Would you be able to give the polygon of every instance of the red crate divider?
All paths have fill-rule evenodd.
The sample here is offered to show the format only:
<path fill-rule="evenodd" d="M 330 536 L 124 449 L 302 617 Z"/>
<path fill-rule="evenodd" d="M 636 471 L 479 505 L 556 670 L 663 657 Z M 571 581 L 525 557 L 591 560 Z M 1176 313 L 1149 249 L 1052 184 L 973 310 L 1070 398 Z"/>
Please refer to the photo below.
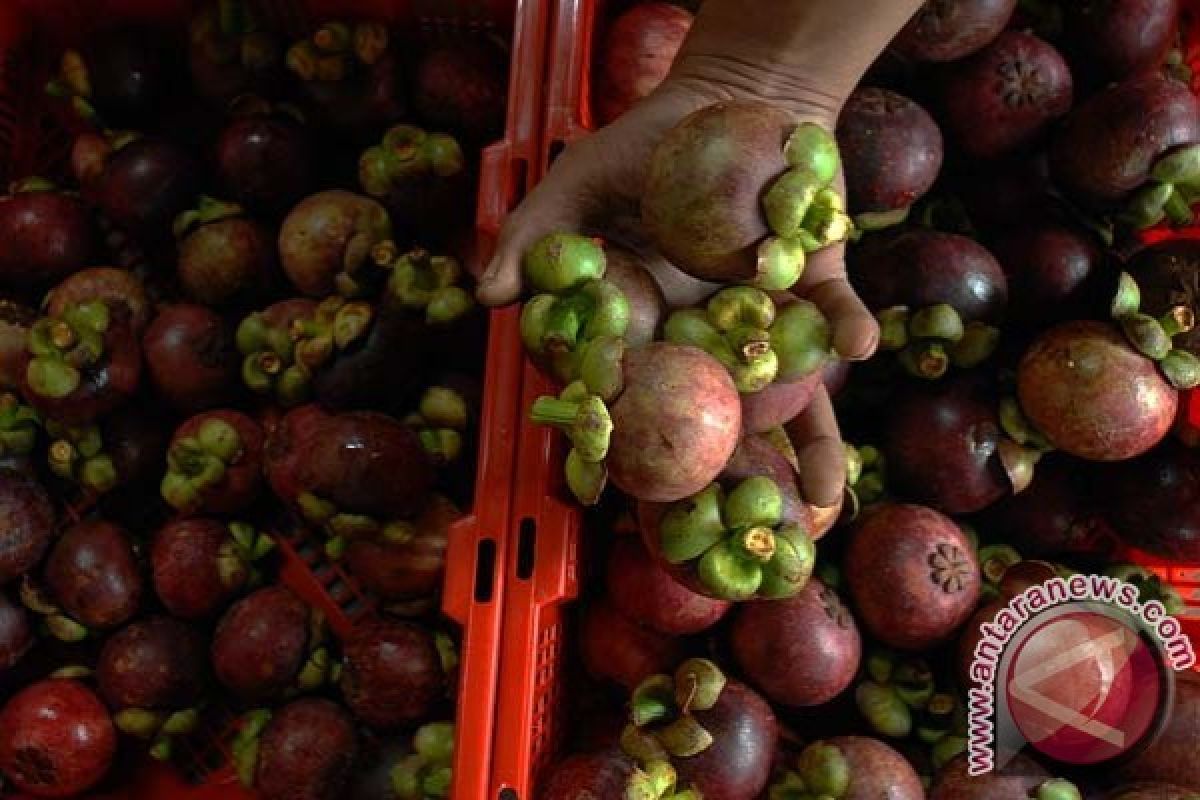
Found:
<path fill-rule="evenodd" d="M 495 712 L 507 538 L 515 462 L 522 364 L 517 308 L 490 312 L 474 507 L 450 532 L 442 610 L 462 627 L 452 800 L 483 800 L 487 795 Z M 540 141 L 544 55 L 549 9 L 536 0 L 314 0 L 302 4 L 281 0 L 257 0 L 256 10 L 277 29 L 291 36 L 303 32 L 311 20 L 337 16 L 383 19 L 393 26 L 414 25 L 430 35 L 512 29 L 508 106 L 504 139 L 484 150 L 477 204 L 475 261 L 491 254 L 502 218 L 524 192 Z M 178 24 L 198 3 L 193 0 L 95 0 L 84 5 L 66 0 L 17 0 L 0 5 L 0 179 L 7 180 L 37 171 L 52 172 L 63 163 L 71 139 L 42 102 L 41 82 L 58 51 L 105 27 L 128 21 L 165 27 Z M 180 743 L 190 770 L 204 779 L 199 785 L 191 783 L 177 769 L 148 759 L 129 776 L 126 784 L 104 796 L 116 798 L 211 800 L 254 797 L 235 778 L 226 744 L 235 720 L 227 710 L 208 722 L 208 733 Z M 325 613 L 334 634 L 344 637 L 355 621 L 375 608 L 372 599 L 314 542 L 298 531 L 276 536 L 281 562 L 279 580 Z"/>

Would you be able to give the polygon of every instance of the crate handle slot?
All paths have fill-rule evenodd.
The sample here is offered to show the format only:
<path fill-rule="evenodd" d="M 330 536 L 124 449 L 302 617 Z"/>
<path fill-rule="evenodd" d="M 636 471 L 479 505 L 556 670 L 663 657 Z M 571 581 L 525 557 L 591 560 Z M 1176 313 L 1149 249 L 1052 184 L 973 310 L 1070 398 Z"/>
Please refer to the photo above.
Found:
<path fill-rule="evenodd" d="M 478 541 L 475 577 L 474 582 L 474 600 L 479 603 L 488 603 L 492 601 L 494 594 L 496 557 L 497 549 L 495 541 L 489 537 Z"/>
<path fill-rule="evenodd" d="M 525 517 L 520 521 L 518 539 L 516 570 L 517 578 L 521 580 L 528 580 L 534 575 L 536 560 L 537 528 L 537 522 L 532 517 Z"/>

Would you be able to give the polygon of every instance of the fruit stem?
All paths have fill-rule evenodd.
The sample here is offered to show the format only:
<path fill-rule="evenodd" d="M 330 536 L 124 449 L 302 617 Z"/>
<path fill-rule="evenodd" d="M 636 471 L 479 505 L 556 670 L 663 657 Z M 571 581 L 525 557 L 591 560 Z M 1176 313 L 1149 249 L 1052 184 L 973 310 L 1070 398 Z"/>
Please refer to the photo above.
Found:
<path fill-rule="evenodd" d="M 530 419 L 536 423 L 552 425 L 563 430 L 569 438 L 583 460 L 594 463 L 602 461 L 607 454 L 613 426 L 609 412 L 603 401 L 597 395 L 588 395 L 583 401 L 569 401 L 547 396 L 539 398 L 534 402 L 530 412 Z"/>

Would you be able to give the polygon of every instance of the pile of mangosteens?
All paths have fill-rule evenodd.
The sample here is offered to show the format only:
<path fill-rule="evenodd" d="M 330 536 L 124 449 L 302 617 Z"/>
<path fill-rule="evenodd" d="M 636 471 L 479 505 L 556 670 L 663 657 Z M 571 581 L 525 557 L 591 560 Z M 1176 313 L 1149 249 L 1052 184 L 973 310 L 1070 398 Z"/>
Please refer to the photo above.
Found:
<path fill-rule="evenodd" d="M 848 99 L 831 131 L 749 99 L 717 103 L 682 119 L 653 150 L 641 195 L 641 235 L 602 229 L 545 235 L 525 252 L 521 335 L 530 358 L 558 387 L 526 409 L 531 421 L 561 429 L 564 479 L 554 490 L 583 504 L 584 582 L 563 675 L 568 742 L 536 780 L 539 800 L 603 797 L 727 800 L 1059 800 L 1197 797 L 1195 682 L 1181 676 L 1162 734 L 1116 764 L 1065 765 L 1030 747 L 998 773 L 973 777 L 967 763 L 967 697 L 980 627 L 1025 589 L 1078 571 L 1117 577 L 1176 615 L 1192 600 L 1138 562 L 1200 566 L 1200 437 L 1187 419 L 1188 391 L 1200 384 L 1200 244 L 1186 234 L 1200 196 L 1200 103 L 1192 90 L 1177 0 L 1042 1 L 929 0 Z M 611 121 L 662 81 L 692 18 L 675 4 L 649 1 L 618 5 L 598 22 L 592 103 L 597 120 Z M 839 361 L 829 320 L 806 292 L 805 262 L 819 251 L 845 242 L 848 280 L 880 324 L 879 348 L 866 362 Z M 831 407 L 846 441 L 842 498 L 810 498 L 813 418 Z M 1085 698 L 1109 678 L 1076 686 Z"/>
<path fill-rule="evenodd" d="M 449 532 L 471 502 L 485 339 L 468 272 L 479 149 L 496 138 L 505 113 L 508 54 L 479 31 L 423 39 L 375 21 L 261 19 L 259 3 L 200 2 L 177 29 L 129 27 L 105 18 L 80 47 L 62 52 L 43 98 L 45 116 L 74 136 L 60 174 L 35 174 L 53 164 L 3 163 L 13 182 L 0 201 L 0 674 L 0 794 L 43 797 L 121 793 L 143 759 L 173 760 L 200 777 L 222 765 L 200 755 L 220 741 L 242 781 L 264 798 L 448 797 L 453 768 L 457 631 L 440 613 Z M 348 587 L 317 588 L 336 566 L 367 604 L 348 607 Z"/>

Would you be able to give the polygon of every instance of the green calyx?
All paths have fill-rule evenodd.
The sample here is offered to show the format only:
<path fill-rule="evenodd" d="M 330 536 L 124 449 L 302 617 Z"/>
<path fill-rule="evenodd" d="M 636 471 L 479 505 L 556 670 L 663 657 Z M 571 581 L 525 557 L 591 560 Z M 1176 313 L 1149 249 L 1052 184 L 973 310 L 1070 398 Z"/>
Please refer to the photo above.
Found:
<path fill-rule="evenodd" d="M 374 64 L 387 52 L 389 45 L 388 29 L 380 23 L 364 22 L 352 24 L 340 21 L 332 21 L 324 24 L 309 37 L 293 44 L 287 51 L 285 58 L 286 65 L 297 77 L 307 82 L 337 82 L 347 79 L 357 68 Z"/>
<path fill-rule="evenodd" d="M 921 722 L 920 715 L 926 712 L 937 695 L 933 674 L 926 662 L 919 658 L 898 655 L 889 651 L 878 649 L 868 654 L 865 664 L 865 676 L 855 689 L 855 700 L 861 714 L 877 734 L 893 738 L 908 737 Z M 939 699 L 937 708 L 942 707 Z"/>
<path fill-rule="evenodd" d="M 1160 158 L 1151 169 L 1149 182 L 1131 195 L 1121 216 L 1121 221 L 1136 229 L 1146 229 L 1167 220 L 1172 226 L 1188 225 L 1195 221 L 1191 206 L 1200 196 L 1200 145 L 1194 144 L 1174 149 Z"/>
<path fill-rule="evenodd" d="M 123 733 L 148 742 L 148 751 L 152 757 L 163 762 L 171 757 L 173 737 L 192 733 L 198 725 L 200 712 L 197 708 L 184 709 L 171 712 L 150 710 L 137 708 L 129 708 L 116 712 L 113 716 L 114 725 Z"/>
<path fill-rule="evenodd" d="M 1029 794 L 1030 800 L 1082 800 L 1082 795 L 1080 791 L 1073 783 L 1061 778 L 1054 778 L 1040 785 Z"/>
<path fill-rule="evenodd" d="M 588 281 L 557 294 L 547 293 L 536 295 L 527 302 L 522 310 L 520 325 L 522 340 L 528 352 L 543 361 L 560 381 L 568 383 L 581 377 L 590 346 L 598 340 L 623 337 L 629 325 L 631 311 L 627 297 L 616 285 L 601 278 Z"/>
<path fill-rule="evenodd" d="M 119 477 L 111 456 L 105 451 L 103 438 L 99 428 L 94 425 L 79 427 L 66 426 L 48 419 L 45 430 L 52 441 L 47 450 L 47 463 L 52 472 L 62 478 L 76 483 L 94 493 L 101 494 L 111 490 L 118 484 Z"/>
<path fill-rule="evenodd" d="M 1200 386 L 1200 360 L 1189 351 L 1173 347 L 1173 337 L 1192 331 L 1196 323 L 1195 314 L 1189 306 L 1183 305 L 1174 306 L 1159 318 L 1140 312 L 1141 294 L 1135 280 L 1127 273 L 1121 272 L 1118 287 L 1111 305 L 1111 314 L 1131 345 L 1141 354 L 1157 363 L 1164 376 L 1176 389 L 1185 390 Z M 1196 157 L 1200 160 L 1200 145 L 1196 145 Z"/>
<path fill-rule="evenodd" d="M 631 774 L 622 797 L 625 800 L 701 800 L 701 795 L 693 789 L 683 789 L 677 786 L 678 777 L 675 768 L 666 760 L 651 760 L 643 764 Z"/>
<path fill-rule="evenodd" d="M 358 539 L 387 541 L 397 543 L 408 541 L 415 535 L 410 521 L 401 519 L 382 520 L 370 515 L 346 512 L 338 508 L 334 503 L 311 492 L 301 492 L 296 499 L 296 507 L 305 523 L 326 535 L 325 552 L 331 560 L 340 559 L 351 541 Z"/>
<path fill-rule="evenodd" d="M 390 771 L 391 784 L 397 800 L 432 800 L 448 797 L 452 773 L 455 727 L 451 722 L 436 722 L 424 725 L 417 730 L 413 737 L 414 753 L 399 760 Z"/>
<path fill-rule="evenodd" d="M 692 757 L 708 749 L 713 742 L 713 738 L 696 717 L 694 713 L 710 710 L 718 701 L 728 679 L 716 664 L 706 659 L 692 658 L 682 663 L 672 675 L 656 675 L 646 679 L 634 690 L 630 702 L 630 724 L 622 736 L 622 748 L 631 756 L 645 763 L 672 757 Z"/>
<path fill-rule="evenodd" d="M 360 156 L 359 167 L 360 183 L 367 194 L 377 198 L 387 197 L 393 190 L 404 190 L 408 188 L 404 182 L 423 177 L 449 178 L 461 174 L 465 168 L 465 157 L 459 144 L 452 136 L 442 133 L 430 133 L 413 125 L 397 125 L 386 132 L 380 145 L 371 146 Z"/>
<path fill-rule="evenodd" d="M 60 317 L 42 317 L 35 322 L 28 335 L 27 348 L 32 357 L 26 368 L 26 379 L 31 389 L 41 396 L 57 399 L 66 398 L 80 386 L 84 369 L 99 362 L 105 353 L 104 338 L 110 324 L 109 310 L 103 302 L 98 300 L 85 302 L 68 309 Z"/>
<path fill-rule="evenodd" d="M 233 521 L 227 524 L 229 536 L 219 548 L 217 558 L 218 573 L 224 585 L 231 588 L 238 588 L 256 585 L 261 582 L 261 574 L 253 565 L 267 556 L 275 548 L 275 542 L 268 534 L 258 531 L 249 522 Z"/>
<path fill-rule="evenodd" d="M 1023 560 L 1019 552 L 1014 548 L 1006 544 L 995 544 L 982 547 L 978 551 L 978 558 L 984 583 L 983 592 L 987 597 L 997 597 L 999 584 L 1008 568 Z"/>
<path fill-rule="evenodd" d="M 845 447 L 846 457 L 846 500 L 845 514 L 848 520 L 853 520 L 860 514 L 862 509 L 878 502 L 885 497 L 885 466 L 883 456 L 877 448 L 867 445 L 856 447 L 847 443 Z"/>
<path fill-rule="evenodd" d="M 16 395 L 10 392 L 0 393 L 0 455 L 8 457 L 29 455 L 37 443 L 41 422 L 40 418 L 34 409 L 22 403 Z"/>
<path fill-rule="evenodd" d="M 443 465 L 457 461 L 462 454 L 464 437 L 468 422 L 468 409 L 465 399 L 456 391 L 447 387 L 434 386 L 427 389 L 419 400 L 418 410 L 406 417 L 405 423 L 416 430 L 423 449 L 436 464 Z"/>
<path fill-rule="evenodd" d="M 52 636 L 60 641 L 70 643 L 82 642 L 90 635 L 89 629 L 63 612 L 54 601 L 45 588 L 28 575 L 24 575 L 19 586 L 19 597 L 23 605 L 32 612 L 40 616 L 46 631 Z"/>
<path fill-rule="evenodd" d="M 351 348 L 366 338 L 375 319 L 375 310 L 370 303 L 360 300 L 350 301 L 339 295 L 334 295 L 320 302 L 311 316 L 294 320 L 288 335 L 291 343 L 291 354 L 294 364 L 303 374 L 307 381 L 322 368 L 335 360 L 339 353 Z"/>
<path fill-rule="evenodd" d="M 530 411 L 530 418 L 533 422 L 555 426 L 563 430 L 572 444 L 580 459 L 589 463 L 598 463 L 603 461 L 607 455 L 613 426 L 609 411 L 601 398 L 587 393 L 582 399 L 565 399 L 546 396 L 536 399 Z"/>
<path fill-rule="evenodd" d="M 403 308 L 424 313 L 426 323 L 436 326 L 450 324 L 466 316 L 474 307 L 474 298 L 462 285 L 464 272 L 459 262 L 451 256 L 434 255 L 423 249 L 417 248 L 399 256 L 389 265 L 390 273 L 386 288 L 386 297 Z"/>
<path fill-rule="evenodd" d="M 766 476 L 756 476 L 745 480 L 726 495 L 718 484 L 713 484 L 692 497 L 673 504 L 660 521 L 659 548 L 664 558 L 672 564 L 691 565 L 704 589 L 714 597 L 732 601 L 743 601 L 754 597 L 773 598 L 791 597 L 802 589 L 811 575 L 815 559 L 815 547 L 806 532 L 798 525 L 784 521 L 784 496 L 776 483 Z"/>
<path fill-rule="evenodd" d="M 913 311 L 902 305 L 881 310 L 876 316 L 881 330 L 880 347 L 885 350 L 897 352 L 900 364 L 912 375 L 932 380 L 939 378 L 952 366 L 965 369 L 977 366 L 991 356 L 999 342 L 999 329 L 978 321 L 965 323 L 957 311 L 948 304 L 936 304 Z"/>
<path fill-rule="evenodd" d="M 308 399 L 310 387 L 310 374 L 295 361 L 295 346 L 291 331 L 279 326 L 269 325 L 262 312 L 254 312 L 241 321 L 236 332 L 236 340 L 239 351 L 243 357 L 241 372 L 244 384 L 255 393 L 272 396 L 285 408 L 295 407 Z"/>
<path fill-rule="evenodd" d="M 1104 574 L 1133 585 L 1137 589 L 1142 605 L 1155 600 L 1161 603 L 1168 615 L 1175 616 L 1185 611 L 1186 605 L 1183 599 L 1176 589 L 1157 575 L 1142 567 L 1130 564 L 1118 564 L 1106 568 Z"/>
<path fill-rule="evenodd" d="M 75 50 L 68 49 L 62 53 L 57 74 L 46 83 L 45 90 L 47 95 L 68 102 L 76 115 L 81 119 L 97 128 L 106 128 L 92 103 L 93 91 L 90 72 L 81 54 Z"/>
<path fill-rule="evenodd" d="M 168 470 L 161 483 L 161 495 L 172 507 L 187 514 L 201 508 L 205 491 L 223 481 L 227 470 L 241 455 L 242 442 L 236 428 L 226 421 L 214 418 L 205 421 L 193 436 L 183 437 L 173 442 L 167 453 Z"/>
<path fill-rule="evenodd" d="M 836 800 L 845 796 L 849 790 L 852 777 L 848 760 L 838 747 L 823 741 L 817 741 L 805 748 L 797 757 L 794 769 L 786 771 L 779 780 L 772 784 L 767 795 L 770 800 Z"/>
<path fill-rule="evenodd" d="M 246 713 L 240 720 L 237 731 L 230 745 L 231 752 L 238 777 L 243 786 L 250 788 L 254 787 L 258 758 L 259 746 L 261 735 L 272 716 L 270 710 L 260 709 Z"/>
<path fill-rule="evenodd" d="M 527 281 L 535 292 L 557 294 L 568 292 L 594 280 L 603 279 L 606 269 L 606 259 L 602 246 L 595 240 L 579 234 L 564 232 L 547 234 L 537 241 L 523 257 L 522 267 Z"/>
<path fill-rule="evenodd" d="M 829 186 L 836 177 L 840 164 L 840 156 L 836 140 L 832 134 L 820 126 L 813 123 L 805 123 L 796 127 L 785 144 L 784 153 L 785 158 L 791 168 L 806 171 L 822 186 Z"/>
<path fill-rule="evenodd" d="M 238 204 L 219 200 L 203 194 L 199 199 L 197 207 L 180 213 L 175 219 L 173 225 L 173 233 L 177 239 L 183 239 L 201 226 L 224 220 L 233 218 L 243 215 L 244 209 Z"/>

